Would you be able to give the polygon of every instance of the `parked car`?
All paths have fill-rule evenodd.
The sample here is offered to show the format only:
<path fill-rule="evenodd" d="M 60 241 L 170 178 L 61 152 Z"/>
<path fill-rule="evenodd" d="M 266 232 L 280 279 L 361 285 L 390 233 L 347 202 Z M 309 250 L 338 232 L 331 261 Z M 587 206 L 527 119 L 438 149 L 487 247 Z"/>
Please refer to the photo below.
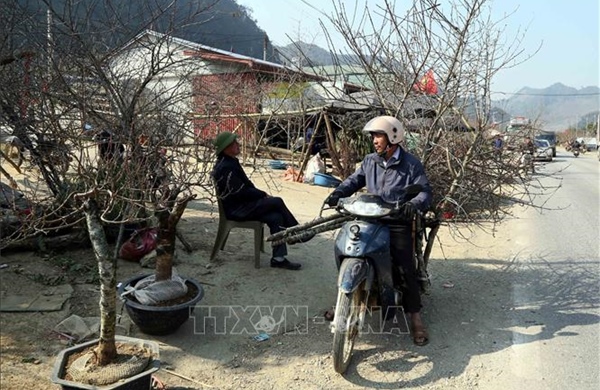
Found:
<path fill-rule="evenodd" d="M 534 142 L 536 147 L 536 151 L 534 157 L 534 161 L 552 161 L 553 157 L 553 151 L 552 147 L 549 142 L 549 141 L 541 139 L 535 139 Z"/>
<path fill-rule="evenodd" d="M 585 147 L 587 151 L 596 151 L 598 148 L 598 143 L 596 139 L 594 138 L 586 138 L 585 140 L 584 138 Z"/>
<path fill-rule="evenodd" d="M 548 141 L 552 149 L 553 153 L 553 157 L 556 157 L 556 149 L 557 137 L 555 132 L 545 131 L 541 130 L 538 134 L 535 135 L 535 139 L 546 140 Z"/>

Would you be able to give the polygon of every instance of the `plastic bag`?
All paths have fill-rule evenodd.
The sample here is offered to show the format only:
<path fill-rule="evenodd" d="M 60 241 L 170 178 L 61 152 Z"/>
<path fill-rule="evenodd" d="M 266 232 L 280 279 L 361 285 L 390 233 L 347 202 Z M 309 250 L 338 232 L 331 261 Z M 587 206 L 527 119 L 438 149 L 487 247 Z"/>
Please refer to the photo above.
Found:
<path fill-rule="evenodd" d="M 306 168 L 304 176 L 304 182 L 312 184 L 314 181 L 314 177 L 315 173 L 325 173 L 325 165 L 322 159 L 319 154 L 315 154 L 308 162 Z"/>
<path fill-rule="evenodd" d="M 166 301 L 180 297 L 187 293 L 187 287 L 185 283 L 185 279 L 181 278 L 173 268 L 172 278 L 169 280 L 155 282 L 155 276 L 151 275 L 138 281 L 134 286 L 126 286 L 122 297 L 129 294 L 133 294 L 138 302 L 144 305 L 154 305 L 162 301 Z"/>
<path fill-rule="evenodd" d="M 119 251 L 119 257 L 125 260 L 134 261 L 138 261 L 147 254 L 151 252 L 156 248 L 158 232 L 156 228 L 148 228 L 146 229 L 138 230 L 122 245 Z"/>
<path fill-rule="evenodd" d="M 54 331 L 60 334 L 71 336 L 75 342 L 80 342 L 87 338 L 98 334 L 100 326 L 100 317 L 89 317 L 83 318 L 76 315 L 71 315 L 55 326 Z"/>

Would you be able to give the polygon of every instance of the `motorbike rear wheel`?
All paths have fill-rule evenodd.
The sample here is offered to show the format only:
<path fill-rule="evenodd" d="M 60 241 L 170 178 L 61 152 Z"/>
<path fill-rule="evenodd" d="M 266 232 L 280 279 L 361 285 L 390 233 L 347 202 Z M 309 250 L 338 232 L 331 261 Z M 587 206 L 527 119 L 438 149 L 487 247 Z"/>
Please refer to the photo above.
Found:
<path fill-rule="evenodd" d="M 334 317 L 333 358 L 334 368 L 336 372 L 342 374 L 346 371 L 351 359 L 355 340 L 359 333 L 361 322 L 364 320 L 367 306 L 366 299 L 367 295 L 364 289 L 364 281 L 355 291 L 347 294 L 338 290 L 338 298 Z"/>

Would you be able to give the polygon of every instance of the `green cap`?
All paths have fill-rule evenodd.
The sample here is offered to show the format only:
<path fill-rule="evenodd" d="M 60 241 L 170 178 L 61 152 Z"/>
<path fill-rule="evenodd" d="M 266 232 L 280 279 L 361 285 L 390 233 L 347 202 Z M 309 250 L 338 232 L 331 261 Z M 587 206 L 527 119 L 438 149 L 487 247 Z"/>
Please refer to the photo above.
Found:
<path fill-rule="evenodd" d="M 215 147 L 216 151 L 216 154 L 219 154 L 226 148 L 230 145 L 237 139 L 237 135 L 232 133 L 228 131 L 225 131 L 219 134 L 218 134 L 213 143 Z"/>

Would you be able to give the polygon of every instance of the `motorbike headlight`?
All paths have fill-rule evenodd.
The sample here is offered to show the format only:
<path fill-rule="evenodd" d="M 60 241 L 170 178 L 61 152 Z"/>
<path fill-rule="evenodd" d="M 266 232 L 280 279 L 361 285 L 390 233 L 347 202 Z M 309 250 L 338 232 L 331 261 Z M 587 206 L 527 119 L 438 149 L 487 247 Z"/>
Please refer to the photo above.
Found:
<path fill-rule="evenodd" d="M 358 225 L 354 224 L 349 227 L 349 231 L 351 234 L 350 238 L 353 240 L 358 240 L 360 235 L 359 236 L 360 231 L 360 227 Z"/>
<path fill-rule="evenodd" d="M 356 215 L 372 217 L 378 217 L 387 215 L 391 210 L 383 208 L 376 204 L 365 202 L 354 202 L 352 203 L 343 205 L 344 209 L 353 214 Z"/>

